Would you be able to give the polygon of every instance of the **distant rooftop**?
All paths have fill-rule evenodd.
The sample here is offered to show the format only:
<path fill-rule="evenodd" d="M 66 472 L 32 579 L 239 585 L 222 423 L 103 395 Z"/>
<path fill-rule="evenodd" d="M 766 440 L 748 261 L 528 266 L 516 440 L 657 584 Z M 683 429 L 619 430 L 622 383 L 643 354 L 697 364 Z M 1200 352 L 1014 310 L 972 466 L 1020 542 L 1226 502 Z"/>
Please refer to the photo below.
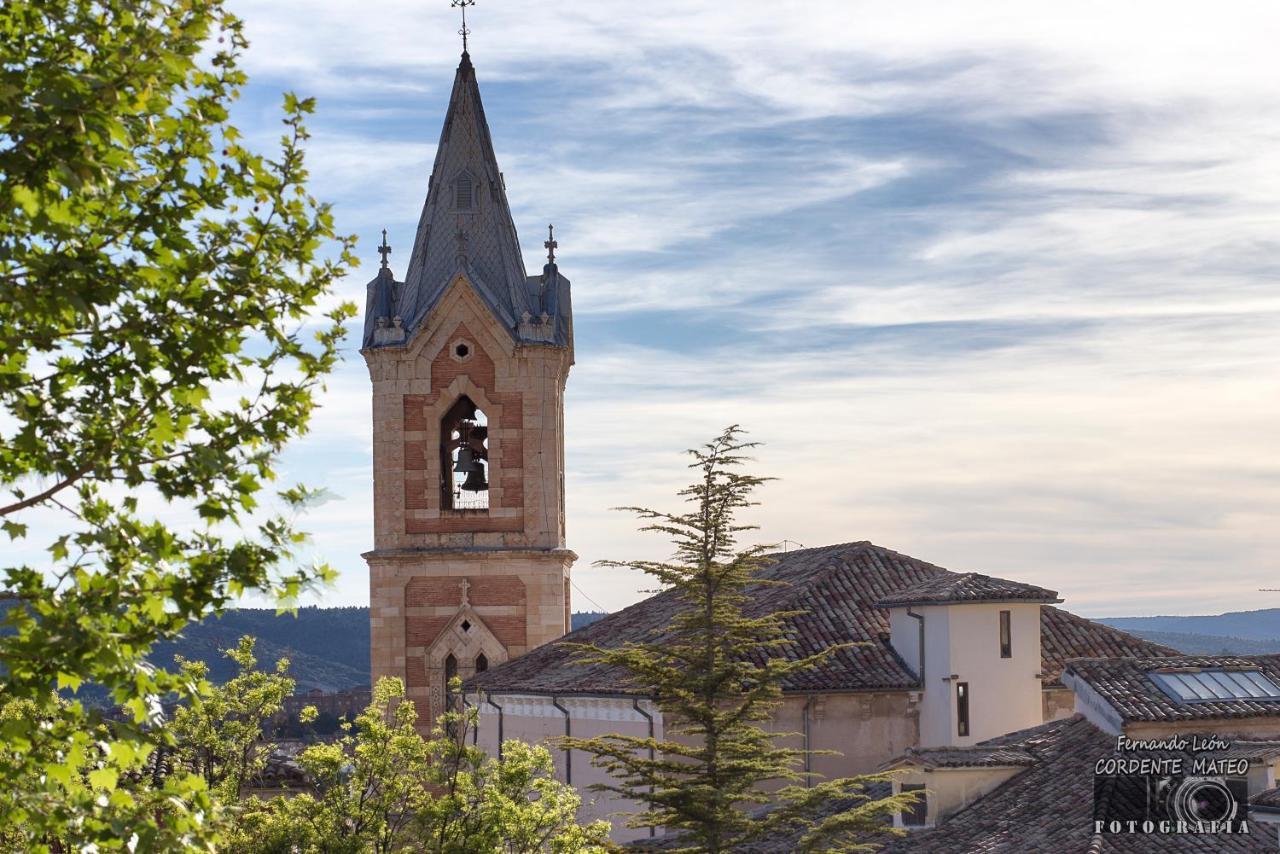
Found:
<path fill-rule="evenodd" d="M 1082 681 L 1113 708 L 1122 721 L 1171 721 L 1280 716 L 1280 691 L 1273 690 L 1280 684 L 1280 654 L 1251 656 L 1184 656 L 1153 658 L 1088 659 L 1069 661 L 1065 669 L 1066 679 Z"/>
<path fill-rule="evenodd" d="M 910 748 L 900 757 L 885 766 L 915 765 L 926 769 L 945 768 L 976 768 L 1025 767 L 1035 764 L 1035 757 L 1025 749 L 1016 746 L 983 744 L 970 746 L 948 747 Z"/>
<path fill-rule="evenodd" d="M 749 593 L 753 612 L 800 611 L 787 620 L 788 654 L 800 657 L 841 644 L 856 644 L 835 653 L 812 671 L 794 674 L 783 687 L 789 691 L 838 690 L 906 690 L 918 686 L 918 677 L 889 644 L 889 615 L 880 603 L 900 592 L 918 588 L 925 583 L 978 577 L 1021 591 L 1025 601 L 1055 601 L 1054 593 L 1039 588 L 973 574 L 956 574 L 938 566 L 865 541 L 771 554 L 760 585 Z M 620 668 L 584 663 L 570 643 L 611 644 L 660 640 L 682 600 L 667 590 L 467 680 L 467 690 L 539 693 L 616 695 L 638 693 Z M 1177 654 L 1172 650 L 1050 606 L 1041 610 L 1043 685 L 1054 687 L 1066 659 L 1090 656 L 1134 655 L 1147 657 Z"/>
<path fill-rule="evenodd" d="M 1256 829 L 1252 834 L 1216 834 L 1207 848 L 1205 838 L 1190 834 L 1093 834 L 1094 766 L 1099 759 L 1115 756 L 1115 739 L 1078 715 L 985 741 L 970 750 L 1011 751 L 1031 757 L 1028 767 L 932 829 L 914 831 L 901 838 L 886 841 L 881 854 L 954 854 L 958 852 L 983 852 L 987 854 L 1022 854 L 1030 852 L 1157 854 L 1189 854 L 1210 850 L 1221 852 L 1276 852 L 1275 833 Z M 1275 742 L 1236 743 L 1242 752 L 1261 759 L 1271 755 Z M 1270 794 L 1263 800 L 1280 804 L 1280 795 Z M 1161 752 L 1146 755 L 1190 755 Z"/>
<path fill-rule="evenodd" d="M 971 602 L 1000 602 L 1007 601 L 1052 603 L 1062 601 L 1056 592 L 1037 586 L 971 572 L 961 574 L 949 573 L 944 576 L 933 577 L 897 592 L 879 602 L 880 607 L 941 604 Z"/>

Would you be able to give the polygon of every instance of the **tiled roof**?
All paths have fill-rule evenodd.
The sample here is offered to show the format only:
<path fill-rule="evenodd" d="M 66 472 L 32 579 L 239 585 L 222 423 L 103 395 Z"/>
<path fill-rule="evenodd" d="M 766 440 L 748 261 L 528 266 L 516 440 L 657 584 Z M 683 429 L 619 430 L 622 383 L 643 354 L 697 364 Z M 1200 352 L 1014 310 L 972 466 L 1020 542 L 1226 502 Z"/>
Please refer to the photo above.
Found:
<path fill-rule="evenodd" d="M 1148 641 L 1114 628 L 1078 616 L 1054 607 L 1047 606 L 1041 608 L 1042 646 L 1042 671 L 1046 685 L 1060 685 L 1063 668 L 1068 660 L 1078 658 L 1141 657 L 1148 658 L 1180 655 L 1177 650 Z"/>
<path fill-rule="evenodd" d="M 881 854 L 1072 854 L 1123 852 L 1138 854 L 1179 854 L 1212 850 L 1218 852 L 1277 852 L 1276 835 L 1253 827 L 1253 834 L 1220 834 L 1208 839 L 1191 835 L 1094 835 L 1093 830 L 1093 785 L 1095 761 L 1114 754 L 1114 740 L 1078 715 L 990 740 L 983 745 L 1021 748 L 1034 757 L 1034 764 L 931 830 L 912 831 L 907 837 L 888 841 Z"/>
<path fill-rule="evenodd" d="M 1269 716 L 1280 716 L 1280 700 L 1257 700 L 1229 699 L 1186 702 L 1175 700 L 1153 681 L 1150 674 L 1155 671 L 1185 669 L 1259 669 L 1274 682 L 1280 685 L 1280 654 L 1252 656 L 1184 656 L 1157 658 L 1089 659 L 1070 661 L 1065 669 L 1067 673 L 1084 681 L 1114 708 L 1125 721 L 1178 721 Z"/>
<path fill-rule="evenodd" d="M 798 658 L 845 642 L 862 644 L 837 652 L 815 670 L 793 676 L 784 688 L 791 691 L 828 690 L 900 690 L 917 686 L 916 676 L 888 644 L 888 612 L 877 604 L 886 597 L 926 580 L 953 576 L 948 570 L 864 541 L 777 553 L 761 576 L 768 581 L 751 590 L 753 612 L 794 610 L 805 612 L 787 620 L 792 643 L 788 651 Z M 680 602 L 673 593 L 665 591 L 470 679 L 466 687 L 497 691 L 579 694 L 637 694 L 620 669 L 582 662 L 570 643 L 607 645 L 657 639 L 668 626 Z M 1043 668 L 1046 685 L 1056 684 L 1063 660 L 1075 657 L 1120 654 L 1156 656 L 1175 652 L 1048 606 L 1042 608 Z"/>
<path fill-rule="evenodd" d="M 1037 586 L 975 573 L 949 574 L 930 578 L 895 593 L 880 602 L 881 606 L 921 605 L 963 602 L 989 602 L 1006 601 L 1055 602 L 1060 601 L 1056 592 Z"/>
<path fill-rule="evenodd" d="M 959 747 L 910 748 L 891 765 L 911 764 L 927 768 L 961 768 L 1029 766 L 1035 763 L 1033 755 L 1020 747 L 999 745 L 975 745 Z"/>
<path fill-rule="evenodd" d="M 1280 812 L 1280 787 L 1275 787 L 1258 793 L 1250 798 L 1250 807 L 1267 812 Z"/>
<path fill-rule="evenodd" d="M 1248 759 L 1253 763 L 1270 762 L 1280 757 L 1280 741 L 1255 741 L 1235 740 L 1229 748 L 1214 753 L 1216 757 L 1224 759 Z"/>

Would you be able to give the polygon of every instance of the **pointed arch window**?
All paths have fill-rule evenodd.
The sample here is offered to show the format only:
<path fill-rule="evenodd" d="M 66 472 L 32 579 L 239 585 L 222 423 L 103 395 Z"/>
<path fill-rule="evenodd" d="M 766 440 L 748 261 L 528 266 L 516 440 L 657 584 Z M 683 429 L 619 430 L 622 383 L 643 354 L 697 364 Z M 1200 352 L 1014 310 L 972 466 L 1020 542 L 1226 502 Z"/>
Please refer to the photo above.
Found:
<path fill-rule="evenodd" d="M 454 677 L 458 676 L 458 663 L 456 657 L 451 653 L 446 658 L 444 664 L 444 686 L 446 699 L 451 696 L 450 683 Z"/>
<path fill-rule="evenodd" d="M 448 510 L 488 512 L 489 506 L 488 457 L 488 430 L 487 417 L 465 394 L 448 410 L 442 419 L 440 428 L 441 494 L 441 508 Z"/>
<path fill-rule="evenodd" d="M 476 673 L 481 673 L 487 671 L 488 667 L 488 661 L 486 656 L 482 653 L 476 656 L 474 668 Z"/>

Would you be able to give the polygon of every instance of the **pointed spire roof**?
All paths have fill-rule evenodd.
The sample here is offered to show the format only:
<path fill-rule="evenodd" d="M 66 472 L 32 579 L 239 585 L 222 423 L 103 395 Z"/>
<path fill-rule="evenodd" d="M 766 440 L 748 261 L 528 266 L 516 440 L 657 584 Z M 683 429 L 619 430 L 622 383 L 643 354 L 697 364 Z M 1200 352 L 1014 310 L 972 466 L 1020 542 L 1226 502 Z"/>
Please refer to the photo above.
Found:
<path fill-rule="evenodd" d="M 464 51 L 458 66 L 404 282 L 394 282 L 385 266 L 369 284 L 364 347 L 407 342 L 425 321 L 450 284 L 461 274 L 470 281 L 503 327 L 518 341 L 572 347 L 571 308 L 568 281 L 552 260 L 540 275 L 528 276 L 485 115 L 475 72 L 468 53 Z"/>
<path fill-rule="evenodd" d="M 404 283 L 395 290 L 394 314 L 399 316 L 408 338 L 419 327 L 458 274 L 465 275 L 503 326 L 517 339 L 567 344 L 568 318 L 556 309 L 568 304 L 563 277 L 527 276 L 501 173 L 498 166 L 474 69 L 465 51 L 458 67 Z M 378 318 L 366 319 L 366 347 L 371 342 Z"/>

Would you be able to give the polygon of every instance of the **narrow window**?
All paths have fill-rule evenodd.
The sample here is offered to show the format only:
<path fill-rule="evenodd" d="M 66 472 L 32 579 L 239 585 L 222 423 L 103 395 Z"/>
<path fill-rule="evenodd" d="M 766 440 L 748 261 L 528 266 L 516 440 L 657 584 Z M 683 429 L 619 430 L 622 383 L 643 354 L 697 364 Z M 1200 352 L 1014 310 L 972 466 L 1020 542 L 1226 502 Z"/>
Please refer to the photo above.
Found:
<path fill-rule="evenodd" d="M 475 664 L 474 668 L 476 673 L 481 673 L 487 671 L 488 665 L 487 657 L 482 652 L 475 660 Z"/>
<path fill-rule="evenodd" d="M 457 697 L 452 693 L 450 683 L 458 673 L 458 663 L 456 657 L 450 653 L 446 658 L 444 664 L 444 702 L 443 707 L 438 714 L 444 714 L 455 710 Z M 457 737 L 457 728 L 456 721 L 449 721 L 446 727 L 448 734 L 452 737 Z"/>
<path fill-rule="evenodd" d="M 450 682 L 458 673 L 458 665 L 456 657 L 451 653 L 445 660 L 444 667 L 444 685 L 446 698 L 450 696 Z"/>
<path fill-rule="evenodd" d="M 488 429 L 486 416 L 468 397 L 462 396 L 443 416 L 440 427 L 441 507 L 447 510 L 487 511 L 489 506 L 488 459 Z"/>
<path fill-rule="evenodd" d="M 902 793 L 918 792 L 919 796 L 910 806 L 901 812 L 902 827 L 922 827 L 926 825 L 927 819 L 927 802 L 924 794 L 925 784 L 912 784 L 904 783 L 899 787 Z"/>
<path fill-rule="evenodd" d="M 967 682 L 956 682 L 957 715 L 957 731 L 959 737 L 968 737 L 970 730 L 969 701 L 969 687 Z"/>
<path fill-rule="evenodd" d="M 463 173 L 456 178 L 455 187 L 455 207 L 459 210 L 470 210 L 473 205 L 473 183 L 470 175 Z"/>
<path fill-rule="evenodd" d="M 1012 658 L 1011 624 L 1011 611 L 1007 610 L 1003 610 L 999 612 L 999 632 L 1000 654 L 1000 658 Z"/>

